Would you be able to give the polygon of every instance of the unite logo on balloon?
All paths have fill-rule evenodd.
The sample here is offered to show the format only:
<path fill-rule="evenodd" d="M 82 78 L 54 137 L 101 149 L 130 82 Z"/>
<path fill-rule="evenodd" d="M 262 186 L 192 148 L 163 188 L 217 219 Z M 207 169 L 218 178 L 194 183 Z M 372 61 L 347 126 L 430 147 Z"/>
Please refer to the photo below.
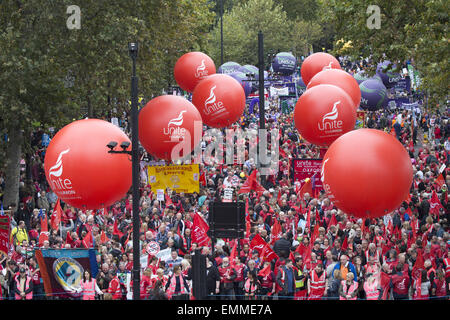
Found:
<path fill-rule="evenodd" d="M 330 61 L 330 63 L 322 68 L 322 72 L 324 70 L 332 69 L 332 65 L 333 61 Z"/>
<path fill-rule="evenodd" d="M 327 113 L 323 116 L 321 124 L 319 121 L 318 126 L 319 130 L 323 131 L 330 130 L 335 130 L 339 131 L 342 129 L 343 123 L 341 120 L 337 120 L 339 113 L 337 108 L 338 104 L 342 101 L 338 101 L 334 103 L 334 104 L 331 112 Z"/>
<path fill-rule="evenodd" d="M 168 123 L 168 124 L 167 128 L 163 128 L 163 131 L 164 135 L 170 136 L 170 141 L 176 141 L 184 137 L 186 133 L 186 129 L 179 127 L 183 124 L 184 118 L 183 120 L 183 115 L 186 111 L 184 110 L 180 112 L 180 113 L 177 118 L 171 119 Z"/>
<path fill-rule="evenodd" d="M 70 179 L 62 179 L 61 176 L 63 172 L 63 164 L 62 159 L 63 155 L 68 153 L 70 150 L 70 148 L 67 149 L 62 151 L 59 155 L 57 159 L 56 164 L 49 169 L 49 174 L 48 174 L 52 188 L 52 189 L 57 190 L 63 190 L 63 191 L 63 193 L 67 193 L 65 190 L 69 190 L 72 189 L 72 183 Z M 68 193 L 75 193 L 73 191 L 72 192 L 68 192 Z M 54 179 L 50 177 L 52 177 L 53 175 Z"/>
<path fill-rule="evenodd" d="M 210 91 L 210 95 L 205 101 L 205 106 L 204 113 L 207 115 L 218 112 L 217 113 L 224 111 L 224 104 L 220 101 L 215 101 L 217 100 L 213 90 L 217 89 L 215 84 L 211 89 Z"/>
<path fill-rule="evenodd" d="M 201 64 L 197 67 L 195 75 L 195 77 L 201 79 L 209 75 L 207 68 L 206 70 L 205 60 L 203 59 L 202 59 Z"/>

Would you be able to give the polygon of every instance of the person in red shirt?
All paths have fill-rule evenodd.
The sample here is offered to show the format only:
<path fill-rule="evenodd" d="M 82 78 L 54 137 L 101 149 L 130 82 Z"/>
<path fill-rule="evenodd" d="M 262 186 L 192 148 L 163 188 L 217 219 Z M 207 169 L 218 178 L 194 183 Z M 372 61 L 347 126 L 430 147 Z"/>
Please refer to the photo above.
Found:
<path fill-rule="evenodd" d="M 109 273 L 112 278 L 109 283 L 108 292 L 109 293 L 112 295 L 112 299 L 115 300 L 121 300 L 122 298 L 122 291 L 120 283 L 120 281 L 115 270 L 110 270 Z"/>
<path fill-rule="evenodd" d="M 444 277 L 444 273 L 442 269 L 437 269 L 436 273 L 436 277 L 431 284 L 433 300 L 448 300 L 447 296 L 446 298 L 447 292 L 447 286 L 446 281 Z"/>
<path fill-rule="evenodd" d="M 43 283 L 41 283 L 42 278 L 41 277 L 40 270 L 35 259 L 36 258 L 30 258 L 28 263 L 30 272 L 30 276 L 32 277 L 33 287 L 33 300 L 45 300 L 45 293 L 43 285 Z"/>
<path fill-rule="evenodd" d="M 265 299 L 272 300 L 272 296 L 276 291 L 276 287 L 275 276 L 274 272 L 270 270 L 270 272 L 266 274 L 258 274 L 258 279 L 260 283 L 260 293 L 264 300 Z M 263 267 L 260 269 L 262 270 L 270 265 L 271 263 L 267 261 L 265 261 Z"/>
<path fill-rule="evenodd" d="M 407 273 L 404 272 L 403 264 L 399 263 L 395 268 L 395 272 L 392 276 L 390 280 L 390 286 L 393 290 L 393 296 L 394 300 L 404 300 L 408 299 L 408 294 L 410 282 L 410 279 Z"/>
<path fill-rule="evenodd" d="M 221 280 L 220 281 L 220 295 L 223 295 L 222 299 L 227 300 L 231 300 L 234 292 L 233 282 L 236 277 L 236 273 L 234 269 L 229 263 L 229 258 L 225 256 L 222 260 L 222 265 L 218 268 Z"/>
<path fill-rule="evenodd" d="M 243 300 L 244 290 L 243 292 L 244 282 L 244 268 L 245 266 L 241 261 L 239 257 L 235 257 L 233 267 L 236 274 L 236 278 L 233 281 L 234 290 L 235 296 L 237 300 Z"/>
<path fill-rule="evenodd" d="M 140 284 L 140 296 L 141 300 L 148 300 L 150 290 L 151 290 L 153 282 L 152 277 L 152 270 L 151 268 L 147 268 L 144 272 L 141 279 Z"/>

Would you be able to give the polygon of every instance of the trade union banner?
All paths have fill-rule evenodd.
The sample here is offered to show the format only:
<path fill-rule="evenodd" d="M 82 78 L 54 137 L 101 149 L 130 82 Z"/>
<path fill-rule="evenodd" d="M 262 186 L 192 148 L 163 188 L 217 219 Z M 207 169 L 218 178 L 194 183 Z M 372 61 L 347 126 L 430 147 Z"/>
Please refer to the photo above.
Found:
<path fill-rule="evenodd" d="M 4 215 L 0 216 L 0 252 L 2 252 L 6 255 L 8 254 L 9 248 L 10 225 L 10 217 L 7 215 Z"/>
<path fill-rule="evenodd" d="M 77 293 L 85 270 L 90 271 L 92 279 L 96 277 L 98 272 L 98 266 L 96 258 L 96 251 L 93 249 L 40 249 L 35 252 L 36 259 L 38 263 L 43 281 L 46 294 L 50 296 L 69 297 L 79 297 L 81 293 Z"/>
<path fill-rule="evenodd" d="M 293 176 L 294 182 L 299 181 L 303 185 L 306 178 L 310 178 L 312 182 L 312 187 L 315 192 L 320 192 L 323 188 L 321 179 L 321 175 L 322 159 L 292 159 L 293 171 Z"/>
<path fill-rule="evenodd" d="M 166 190 L 168 188 L 177 192 L 190 193 L 199 192 L 199 167 L 197 163 L 192 165 L 183 165 L 161 166 L 148 166 L 148 182 L 153 190 L 162 189 Z"/>

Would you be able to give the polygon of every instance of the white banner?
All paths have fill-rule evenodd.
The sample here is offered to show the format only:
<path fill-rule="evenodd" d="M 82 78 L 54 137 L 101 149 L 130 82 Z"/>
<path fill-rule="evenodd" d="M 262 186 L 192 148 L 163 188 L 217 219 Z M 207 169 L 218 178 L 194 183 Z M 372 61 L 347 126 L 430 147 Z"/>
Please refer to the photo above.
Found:
<path fill-rule="evenodd" d="M 162 250 L 157 253 L 156 256 L 158 258 L 162 261 L 165 261 L 171 258 L 171 248 L 167 248 L 167 249 Z"/>

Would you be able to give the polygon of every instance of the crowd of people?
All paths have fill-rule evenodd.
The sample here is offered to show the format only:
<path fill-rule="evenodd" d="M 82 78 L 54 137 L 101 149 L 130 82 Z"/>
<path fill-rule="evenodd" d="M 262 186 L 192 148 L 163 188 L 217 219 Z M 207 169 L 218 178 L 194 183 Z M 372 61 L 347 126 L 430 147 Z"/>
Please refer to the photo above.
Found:
<path fill-rule="evenodd" d="M 168 190 L 166 201 L 159 201 L 145 178 L 146 166 L 157 161 L 143 151 L 139 209 L 140 221 L 140 252 L 144 252 L 148 243 L 156 241 L 161 250 L 171 248 L 171 257 L 165 261 L 149 255 L 147 266 L 142 266 L 140 285 L 141 299 L 192 299 L 192 256 L 201 253 L 207 256 L 207 299 L 284 299 L 307 300 L 332 299 L 346 300 L 411 299 L 448 299 L 450 295 L 449 210 L 447 197 L 450 178 L 448 171 L 450 144 L 450 125 L 447 112 L 422 110 L 421 115 L 405 110 L 383 110 L 366 113 L 366 126 L 393 133 L 409 152 L 414 170 L 414 177 L 409 196 L 398 209 L 381 218 L 357 219 L 346 214 L 334 206 L 323 190 L 311 193 L 299 193 L 299 186 L 292 178 L 292 159 L 320 159 L 320 149 L 304 140 L 295 129 L 291 114 L 283 114 L 274 104 L 266 111 L 268 129 L 279 129 L 280 160 L 278 173 L 262 178 L 257 174 L 258 180 L 267 191 L 261 192 L 252 191 L 244 195 L 238 194 L 240 187 L 256 168 L 254 159 L 246 159 L 244 164 L 199 165 L 206 178 L 198 194 L 182 194 Z M 128 196 L 105 210 L 80 210 L 62 202 L 63 212 L 60 228 L 52 229 L 49 223 L 49 238 L 40 248 L 84 248 L 82 240 L 90 231 L 93 235 L 99 269 L 95 280 L 87 269 L 78 289 L 80 299 L 128 299 L 132 285 L 126 280 L 133 267 L 132 224 L 132 196 Z M 39 245 L 41 209 L 50 218 L 58 199 L 46 181 L 43 165 L 45 150 L 53 132 L 36 131 L 31 142 L 36 151 L 29 164 L 32 186 L 22 186 L 19 207 L 4 208 L 11 214 L 11 252 L 0 256 L 1 299 L 54 299 L 58 297 L 46 294 L 34 251 Z M 209 203 L 223 200 L 224 188 L 234 188 L 234 201 L 247 201 L 249 224 L 243 239 L 220 239 L 201 248 L 191 237 L 194 214 L 198 214 L 207 222 Z M 277 256 L 270 261 L 251 245 L 256 235 L 268 243 Z M 247 112 L 236 125 L 245 130 L 257 126 L 259 115 Z M 430 205 L 434 192 L 443 207 L 436 213 Z M 127 131 L 126 116 L 117 123 Z M 255 142 L 247 140 L 238 142 L 250 147 Z M 25 171 L 20 178 L 25 181 Z"/>

